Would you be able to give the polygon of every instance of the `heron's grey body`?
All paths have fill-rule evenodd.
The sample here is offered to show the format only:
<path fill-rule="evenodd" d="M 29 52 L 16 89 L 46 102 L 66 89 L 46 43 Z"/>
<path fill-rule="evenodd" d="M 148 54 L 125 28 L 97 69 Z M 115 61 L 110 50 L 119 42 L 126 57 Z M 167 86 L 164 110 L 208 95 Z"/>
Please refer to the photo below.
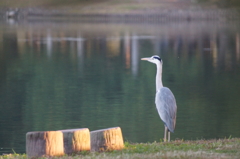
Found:
<path fill-rule="evenodd" d="M 156 92 L 155 101 L 156 106 L 160 117 L 162 121 L 163 121 L 165 126 L 167 127 L 169 131 L 173 133 L 175 128 L 176 120 L 176 112 L 177 108 L 175 98 L 173 94 L 170 89 L 166 87 L 162 87 L 159 91 Z"/>
<path fill-rule="evenodd" d="M 150 62 L 155 63 L 157 67 L 156 82 L 156 91 L 155 102 L 158 113 L 165 126 L 164 139 L 165 142 L 167 139 L 167 134 L 168 136 L 168 141 L 170 141 L 170 132 L 172 132 L 173 133 L 175 128 L 176 122 L 176 117 L 177 107 L 175 98 L 173 94 L 169 88 L 165 87 L 163 87 L 162 80 L 162 61 L 160 57 L 155 55 L 149 58 L 142 58 L 142 60 L 146 60 Z"/>

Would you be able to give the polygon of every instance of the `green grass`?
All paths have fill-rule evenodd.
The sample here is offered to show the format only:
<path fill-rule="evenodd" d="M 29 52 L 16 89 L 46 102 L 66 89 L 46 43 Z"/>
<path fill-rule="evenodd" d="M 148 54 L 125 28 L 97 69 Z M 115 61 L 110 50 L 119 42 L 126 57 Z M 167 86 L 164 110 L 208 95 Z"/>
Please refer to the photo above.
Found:
<path fill-rule="evenodd" d="M 59 157 L 53 157 L 60 159 L 73 159 L 77 158 L 88 159 L 98 159 L 107 158 L 105 159 L 118 158 L 122 159 L 129 158 L 182 158 L 190 158 L 199 158 L 203 159 L 208 158 L 215 159 L 224 158 L 222 159 L 231 158 L 240 158 L 240 138 L 228 138 L 230 139 L 208 140 L 202 140 L 190 141 L 178 140 L 172 141 L 168 143 L 161 142 L 145 143 L 133 143 L 125 142 L 125 148 L 119 151 L 115 150 L 116 151 L 100 152 L 102 153 L 94 152 L 86 152 L 88 151 L 81 152 L 67 156 L 67 155 Z M 0 156 L 0 159 L 8 159 L 17 158 L 24 159 L 28 157 L 24 154 L 18 154 L 14 153 L 12 154 L 4 155 Z"/>

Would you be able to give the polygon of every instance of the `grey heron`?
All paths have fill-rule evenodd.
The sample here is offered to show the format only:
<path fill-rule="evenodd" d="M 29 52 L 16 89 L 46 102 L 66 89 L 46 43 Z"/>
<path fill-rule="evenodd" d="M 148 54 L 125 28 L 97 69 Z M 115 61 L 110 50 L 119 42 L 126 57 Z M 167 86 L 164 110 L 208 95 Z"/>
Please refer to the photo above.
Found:
<path fill-rule="evenodd" d="M 163 87 L 162 80 L 162 68 L 163 62 L 161 58 L 159 56 L 155 55 L 151 57 L 141 58 L 141 60 L 145 60 L 150 62 L 156 64 L 157 68 L 156 79 L 156 89 L 155 102 L 158 113 L 160 117 L 163 122 L 165 127 L 164 136 L 164 142 L 166 142 L 168 137 L 168 141 L 170 141 L 170 132 L 172 132 L 173 134 L 175 127 L 176 123 L 176 119 L 177 107 L 175 98 L 172 92 L 169 88 L 165 87 Z"/>

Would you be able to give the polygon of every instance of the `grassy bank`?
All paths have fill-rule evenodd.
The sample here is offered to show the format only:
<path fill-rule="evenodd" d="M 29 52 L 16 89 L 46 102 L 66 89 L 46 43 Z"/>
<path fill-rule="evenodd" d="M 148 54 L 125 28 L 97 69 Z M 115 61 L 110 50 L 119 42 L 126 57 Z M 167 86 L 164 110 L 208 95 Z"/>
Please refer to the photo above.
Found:
<path fill-rule="evenodd" d="M 83 152 L 69 156 L 54 157 L 60 159 L 72 159 L 76 158 L 89 159 L 99 159 L 106 158 L 104 159 L 117 158 L 153 158 L 151 159 L 158 158 L 188 158 L 186 159 L 199 158 L 203 159 L 207 158 L 216 159 L 224 158 L 222 159 L 231 158 L 240 158 L 240 138 L 233 138 L 231 139 L 208 140 L 204 140 L 188 141 L 178 140 L 172 141 L 168 143 L 161 142 L 147 143 L 133 143 L 125 142 L 125 146 L 124 150 L 118 151 L 113 151 L 97 153 Z M 12 154 L 4 155 L 0 156 L 0 159 L 21 158 L 27 158 L 25 154 L 18 154 L 14 153 L 16 154 Z"/>
<path fill-rule="evenodd" d="M 181 0 L 147 0 L 149 1 L 143 0 L 87 0 L 89 1 L 83 0 L 70 0 L 66 1 L 52 0 L 40 0 L 42 1 L 34 0 L 23 0 L 19 1 L 13 0 L 4 0 L 0 2 L 0 7 L 9 8 L 20 8 L 24 9 L 29 8 L 37 8 L 41 9 L 52 10 L 63 11 L 69 13 L 73 13 L 96 14 L 104 14 L 109 13 L 107 14 L 116 13 L 134 13 L 153 12 L 157 12 L 164 9 L 172 9 L 170 10 L 179 9 L 192 9 L 201 7 L 214 8 L 215 4 L 213 3 L 205 5 L 201 2 L 201 6 L 197 2 Z"/>
<path fill-rule="evenodd" d="M 32 17 L 30 19 L 34 20 L 38 20 L 46 18 L 60 18 L 60 20 L 64 20 L 72 18 L 72 22 L 77 20 L 84 21 L 109 22 L 150 22 L 149 19 L 154 22 L 176 21 L 207 20 L 239 20 L 239 10 L 237 10 L 237 5 L 232 5 L 236 8 L 233 9 L 229 3 L 226 3 L 226 7 L 219 8 L 220 5 L 213 0 L 146 0 L 87 0 L 71 0 L 67 1 L 51 0 L 43 0 L 39 1 L 35 0 L 23 0 L 19 1 L 11 0 L 4 0 L 0 2 L 0 19 L 6 15 L 8 10 L 15 11 L 14 19 L 28 19 L 27 17 Z M 157 15 L 154 17 L 148 18 L 147 15 Z"/>

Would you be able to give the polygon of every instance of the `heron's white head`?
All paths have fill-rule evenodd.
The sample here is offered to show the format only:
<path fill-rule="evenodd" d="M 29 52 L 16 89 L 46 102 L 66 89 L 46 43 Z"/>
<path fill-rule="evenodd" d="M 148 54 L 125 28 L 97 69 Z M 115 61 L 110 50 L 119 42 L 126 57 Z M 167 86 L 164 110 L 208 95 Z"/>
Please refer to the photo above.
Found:
<path fill-rule="evenodd" d="M 141 58 L 141 60 L 150 61 L 148 62 L 155 63 L 157 65 L 164 63 L 163 62 L 162 60 L 159 56 L 155 55 L 151 56 L 153 57 L 149 57 Z"/>

